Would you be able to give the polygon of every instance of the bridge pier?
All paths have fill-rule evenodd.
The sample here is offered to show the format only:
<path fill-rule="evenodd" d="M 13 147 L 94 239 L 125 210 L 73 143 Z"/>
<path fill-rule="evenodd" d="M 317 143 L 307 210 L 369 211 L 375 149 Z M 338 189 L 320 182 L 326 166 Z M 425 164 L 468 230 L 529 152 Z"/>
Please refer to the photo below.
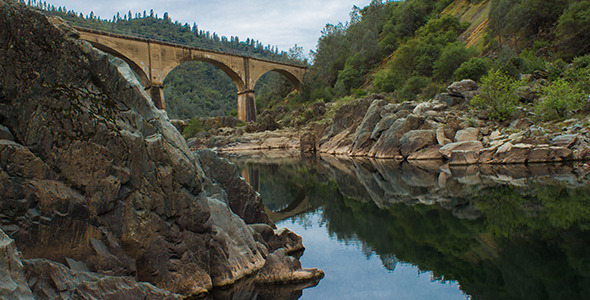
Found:
<path fill-rule="evenodd" d="M 248 90 L 244 91 L 238 92 L 238 119 L 247 122 L 256 122 L 256 110 L 254 92 L 253 90 Z"/>
<path fill-rule="evenodd" d="M 165 109 L 165 105 L 164 90 L 163 84 L 152 84 L 146 89 L 149 95 L 151 96 L 155 106 L 159 109 Z"/>

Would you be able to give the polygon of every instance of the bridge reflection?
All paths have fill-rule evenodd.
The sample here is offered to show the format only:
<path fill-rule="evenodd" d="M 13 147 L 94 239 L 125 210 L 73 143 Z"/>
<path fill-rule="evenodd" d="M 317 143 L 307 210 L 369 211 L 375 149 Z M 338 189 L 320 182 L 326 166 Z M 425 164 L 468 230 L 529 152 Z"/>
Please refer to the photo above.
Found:
<path fill-rule="evenodd" d="M 314 208 L 310 201 L 309 197 L 306 194 L 306 190 L 302 188 L 290 198 L 291 195 L 283 195 L 290 200 L 288 200 L 286 206 L 284 200 L 277 203 L 283 203 L 283 207 L 276 208 L 277 202 L 273 203 L 268 203 L 274 201 L 268 197 L 265 198 L 265 210 L 270 219 L 274 222 L 277 222 L 300 214 L 311 210 Z M 245 181 L 249 183 L 257 192 L 261 192 L 260 173 L 260 169 L 253 167 L 249 167 L 245 169 L 242 169 L 241 174 Z"/>

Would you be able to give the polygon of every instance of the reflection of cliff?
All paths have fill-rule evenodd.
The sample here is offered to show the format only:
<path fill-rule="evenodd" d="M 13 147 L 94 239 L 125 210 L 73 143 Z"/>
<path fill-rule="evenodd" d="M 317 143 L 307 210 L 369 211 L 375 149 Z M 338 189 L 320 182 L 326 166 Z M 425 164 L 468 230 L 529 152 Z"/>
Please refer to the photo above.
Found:
<path fill-rule="evenodd" d="M 590 242 L 587 232 L 590 224 L 590 189 L 586 186 L 587 172 L 583 169 L 565 165 L 549 165 L 485 167 L 452 168 L 436 165 L 418 166 L 387 161 L 357 160 L 341 160 L 331 157 L 315 163 L 299 164 L 295 162 L 273 165 L 273 176 L 267 176 L 261 170 L 261 188 L 270 183 L 276 193 L 297 186 L 299 192 L 303 191 L 315 209 L 321 209 L 329 232 L 341 240 L 358 240 L 381 257 L 385 268 L 393 269 L 397 261 L 414 264 L 421 270 L 430 270 L 436 278 L 458 280 L 463 290 L 477 299 L 580 299 L 590 290 L 590 254 L 587 250 Z M 263 199 L 269 206 L 272 201 L 263 193 Z"/>

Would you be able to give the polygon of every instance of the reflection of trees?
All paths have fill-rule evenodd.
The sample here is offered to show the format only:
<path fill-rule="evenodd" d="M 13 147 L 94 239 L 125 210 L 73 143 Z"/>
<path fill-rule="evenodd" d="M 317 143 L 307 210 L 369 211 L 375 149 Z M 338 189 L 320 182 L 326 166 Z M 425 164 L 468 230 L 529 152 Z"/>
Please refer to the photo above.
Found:
<path fill-rule="evenodd" d="M 590 237 L 587 233 L 590 228 L 590 191 L 571 168 L 505 167 L 491 170 L 453 169 L 451 174 L 429 171 L 425 168 L 415 169 L 408 165 L 395 166 L 364 161 L 351 164 L 330 165 L 306 164 L 275 165 L 269 175 L 261 171 L 261 190 L 266 184 L 275 197 L 283 197 L 285 203 L 302 191 L 315 208 L 321 207 L 323 218 L 331 235 L 345 241 L 359 241 L 380 256 L 385 267 L 392 270 L 398 260 L 413 264 L 422 271 L 430 270 L 437 279 L 458 280 L 463 290 L 477 299 L 577 299 L 590 292 Z M 417 199 L 438 199 L 434 205 L 408 204 L 425 202 Z M 439 178 L 434 184 L 432 178 Z M 372 186 L 378 188 L 369 192 Z"/>

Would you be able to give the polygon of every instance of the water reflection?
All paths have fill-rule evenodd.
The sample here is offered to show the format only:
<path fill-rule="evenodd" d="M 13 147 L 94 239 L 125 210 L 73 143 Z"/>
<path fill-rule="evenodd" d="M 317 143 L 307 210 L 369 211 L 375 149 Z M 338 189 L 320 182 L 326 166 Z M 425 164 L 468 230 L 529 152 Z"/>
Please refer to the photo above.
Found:
<path fill-rule="evenodd" d="M 326 277 L 316 288 L 304 290 L 304 298 L 308 295 L 335 298 L 348 287 L 358 282 L 347 282 L 345 277 L 336 274 L 337 280 L 330 281 L 331 274 L 347 271 L 331 264 L 347 264 L 354 260 L 349 256 L 342 256 L 346 261 L 326 262 L 326 258 L 335 254 L 313 250 L 335 242 L 349 246 L 339 249 L 359 248 L 357 252 L 365 254 L 364 264 L 373 264 L 377 258 L 382 267 L 356 275 L 356 281 L 367 280 L 359 292 L 370 293 L 380 288 L 371 283 L 393 278 L 398 283 L 410 279 L 397 277 L 409 265 L 421 272 L 428 272 L 428 282 L 421 285 L 414 283 L 400 286 L 392 283 L 382 283 L 390 289 L 381 289 L 376 298 L 390 298 L 412 289 L 416 292 L 402 295 L 409 297 L 431 297 L 424 293 L 431 279 L 457 281 L 463 292 L 477 299 L 579 299 L 588 293 L 590 288 L 590 236 L 590 206 L 589 169 L 587 165 L 534 165 L 449 167 L 437 163 L 413 164 L 379 160 L 344 160 L 330 157 L 313 160 L 290 160 L 272 161 L 265 159 L 235 160 L 241 168 L 259 170 L 260 191 L 272 218 L 302 234 L 307 250 L 301 261 L 318 268 L 325 264 Z M 453 292 L 434 292 L 435 297 L 464 297 L 460 291 Z M 326 236 L 319 239 L 322 229 Z"/>

